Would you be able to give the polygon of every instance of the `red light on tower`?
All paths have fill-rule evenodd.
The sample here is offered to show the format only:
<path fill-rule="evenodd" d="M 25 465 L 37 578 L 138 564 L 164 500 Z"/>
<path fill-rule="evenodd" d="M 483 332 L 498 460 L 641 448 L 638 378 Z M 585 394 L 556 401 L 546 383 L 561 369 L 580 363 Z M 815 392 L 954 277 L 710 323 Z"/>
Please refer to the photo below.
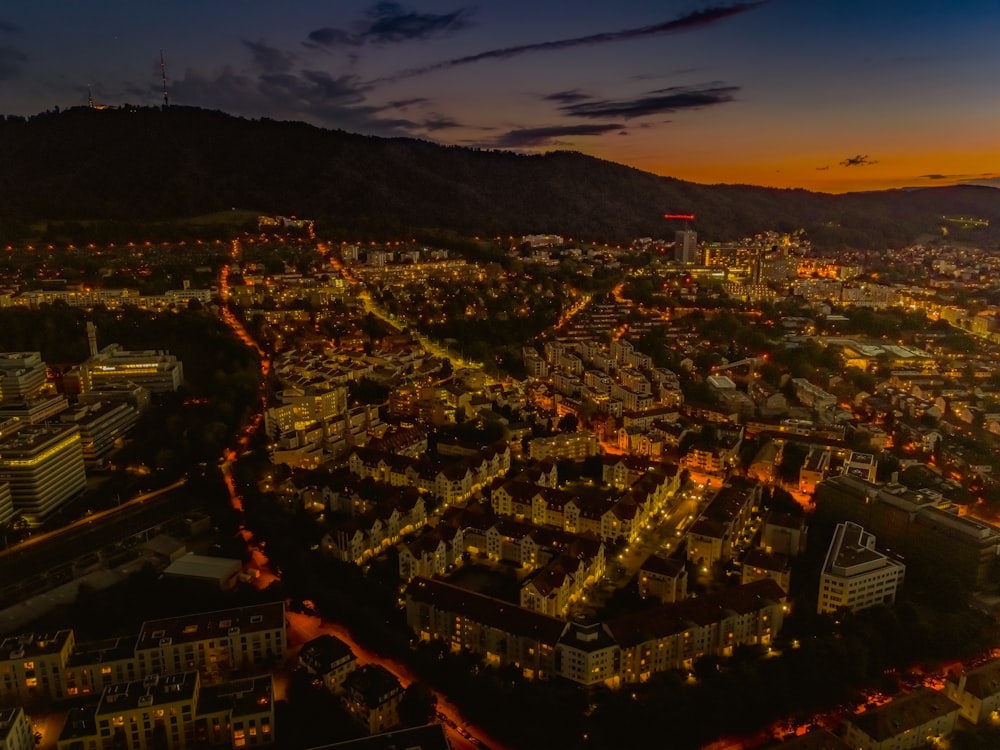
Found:
<path fill-rule="evenodd" d="M 670 220 L 679 220 L 692 221 L 696 219 L 694 214 L 669 214 L 664 214 L 664 218 Z"/>

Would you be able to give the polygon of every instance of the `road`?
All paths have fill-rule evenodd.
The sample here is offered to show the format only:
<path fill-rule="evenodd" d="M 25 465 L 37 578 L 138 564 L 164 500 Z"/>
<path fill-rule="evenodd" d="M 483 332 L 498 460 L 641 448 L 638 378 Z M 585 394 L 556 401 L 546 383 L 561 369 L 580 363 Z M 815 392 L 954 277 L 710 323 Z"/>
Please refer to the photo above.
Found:
<path fill-rule="evenodd" d="M 117 515 L 123 515 L 128 511 L 144 505 L 157 498 L 184 486 L 188 481 L 185 476 L 160 489 L 141 494 L 114 507 L 83 516 L 66 525 L 54 530 L 34 535 L 0 552 L 0 559 L 22 553 L 36 546 L 61 539 L 66 540 L 78 535 L 78 532 L 87 530 Z"/>
<path fill-rule="evenodd" d="M 324 633 L 332 634 L 347 644 L 356 656 L 358 664 L 379 664 L 395 676 L 405 688 L 418 679 L 404 663 L 378 655 L 366 649 L 357 642 L 345 626 L 314 616 L 287 610 L 289 651 L 293 655 L 306 642 Z M 454 750 L 510 750 L 477 727 L 470 725 L 465 721 L 457 707 L 441 692 L 433 690 L 437 703 L 438 717 Z M 253 566 L 260 572 L 254 583 L 256 587 L 263 590 L 278 580 L 279 576 L 271 567 L 264 548 L 255 539 L 252 530 L 243 525 L 240 529 L 240 535 L 250 552 Z M 242 513 L 243 503 L 236 489 L 231 470 L 232 452 L 220 466 L 230 497 L 231 506 Z"/>
<path fill-rule="evenodd" d="M 296 651 L 303 644 L 322 634 L 333 635 L 347 644 L 356 656 L 358 665 L 378 664 L 394 675 L 405 689 L 419 678 L 403 663 L 375 654 L 357 643 L 347 628 L 337 623 L 304 613 L 288 612 L 287 617 L 289 625 L 288 640 L 290 651 Z M 497 741 L 491 738 L 480 728 L 467 723 L 456 706 L 443 693 L 435 690 L 438 716 L 444 727 L 453 750 L 510 750 Z"/>

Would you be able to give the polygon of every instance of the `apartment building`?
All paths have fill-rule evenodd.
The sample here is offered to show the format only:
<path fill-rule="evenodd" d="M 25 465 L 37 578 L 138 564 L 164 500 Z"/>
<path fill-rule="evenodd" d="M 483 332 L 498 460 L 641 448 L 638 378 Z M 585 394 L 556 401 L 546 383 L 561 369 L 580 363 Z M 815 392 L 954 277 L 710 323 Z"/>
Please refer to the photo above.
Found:
<path fill-rule="evenodd" d="M 274 705 L 272 676 L 264 675 L 216 685 L 203 685 L 197 670 L 166 675 L 151 675 L 139 680 L 111 684 L 104 689 L 96 708 L 77 707 L 70 711 L 57 745 L 58 750 L 185 750 L 194 747 L 229 747 L 234 750 L 271 744 L 274 740 Z"/>
<path fill-rule="evenodd" d="M 14 708 L 0 709 L 0 750 L 34 750 L 35 744 L 31 721 L 20 706 Z"/>
<path fill-rule="evenodd" d="M 36 702 L 64 698 L 62 675 L 63 669 L 74 646 L 75 640 L 73 630 L 64 629 L 49 633 L 29 633 L 3 638 L 0 642 L 0 703 L 7 704 L 31 705 Z"/>
<path fill-rule="evenodd" d="M 221 683 L 237 671 L 265 670 L 286 655 L 286 626 L 283 602 L 276 602 L 144 622 L 139 635 L 76 645 L 74 631 L 67 629 L 47 634 L 31 633 L 8 637 L 0 641 L 0 703 L 22 704 L 99 694 L 110 685 L 141 680 L 152 675 L 198 671 L 205 684 Z"/>
<path fill-rule="evenodd" d="M 844 740 L 848 745 L 859 750 L 906 750 L 934 745 L 954 731 L 960 707 L 942 692 L 921 686 L 910 693 L 897 698 L 881 706 L 870 708 L 863 713 L 849 715 L 843 720 Z"/>
<path fill-rule="evenodd" d="M 988 723 L 995 724 L 1000 717 L 1000 660 L 993 660 L 979 667 L 969 670 L 949 674 L 945 682 L 944 693 L 960 706 L 959 716 L 973 724 Z"/>
<path fill-rule="evenodd" d="M 495 666 L 512 665 L 522 670 L 526 677 L 544 679 L 560 675 L 587 684 L 602 682 L 611 686 L 645 680 L 657 672 L 690 667 L 697 658 L 707 655 L 729 656 L 738 645 L 768 645 L 781 628 L 785 610 L 785 593 L 773 580 L 764 580 L 711 594 L 623 615 L 593 626 L 580 626 L 438 581 L 417 578 L 405 590 L 407 624 L 421 640 L 441 639 L 455 650 L 467 649 L 482 655 L 487 663 Z"/>
<path fill-rule="evenodd" d="M 135 651 L 139 673 L 144 675 L 179 672 L 194 669 L 201 671 L 209 682 L 219 681 L 231 671 L 254 665 L 267 665 L 276 660 L 283 659 L 286 652 L 286 628 L 283 602 L 271 603 L 199 614 L 167 618 L 145 622 L 140 630 Z"/>

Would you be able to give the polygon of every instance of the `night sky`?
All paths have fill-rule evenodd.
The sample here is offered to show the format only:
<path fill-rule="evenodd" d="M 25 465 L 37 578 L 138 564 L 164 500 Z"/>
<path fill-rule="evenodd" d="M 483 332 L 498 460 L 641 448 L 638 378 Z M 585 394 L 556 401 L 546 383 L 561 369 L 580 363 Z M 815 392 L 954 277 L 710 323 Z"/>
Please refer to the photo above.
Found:
<path fill-rule="evenodd" d="M 415 0 L 402 3 L 347 0 L 100 0 L 9 0 L 0 7 L 0 113 L 22 115 L 86 104 L 89 84 L 96 103 L 156 105 L 162 100 L 159 54 L 163 49 L 171 104 L 207 107 L 247 117 L 304 120 L 320 126 L 383 136 L 413 136 L 445 144 L 535 152 L 569 149 L 686 180 L 801 187 L 832 192 L 968 182 L 1000 185 L 1000 0 L 780 0 L 727 4 L 680 1 L 495 0 L 467 6 L 460 0 Z"/>

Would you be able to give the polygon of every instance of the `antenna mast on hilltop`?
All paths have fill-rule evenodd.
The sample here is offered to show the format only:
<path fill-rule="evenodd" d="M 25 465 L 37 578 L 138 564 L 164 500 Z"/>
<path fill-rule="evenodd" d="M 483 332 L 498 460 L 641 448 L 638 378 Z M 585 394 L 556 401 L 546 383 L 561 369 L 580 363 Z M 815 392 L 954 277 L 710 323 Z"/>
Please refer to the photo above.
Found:
<path fill-rule="evenodd" d="M 167 85 L 167 80 L 165 72 L 165 65 L 162 48 L 160 51 L 160 63 L 163 91 L 163 106 L 168 108 L 169 104 Z"/>

